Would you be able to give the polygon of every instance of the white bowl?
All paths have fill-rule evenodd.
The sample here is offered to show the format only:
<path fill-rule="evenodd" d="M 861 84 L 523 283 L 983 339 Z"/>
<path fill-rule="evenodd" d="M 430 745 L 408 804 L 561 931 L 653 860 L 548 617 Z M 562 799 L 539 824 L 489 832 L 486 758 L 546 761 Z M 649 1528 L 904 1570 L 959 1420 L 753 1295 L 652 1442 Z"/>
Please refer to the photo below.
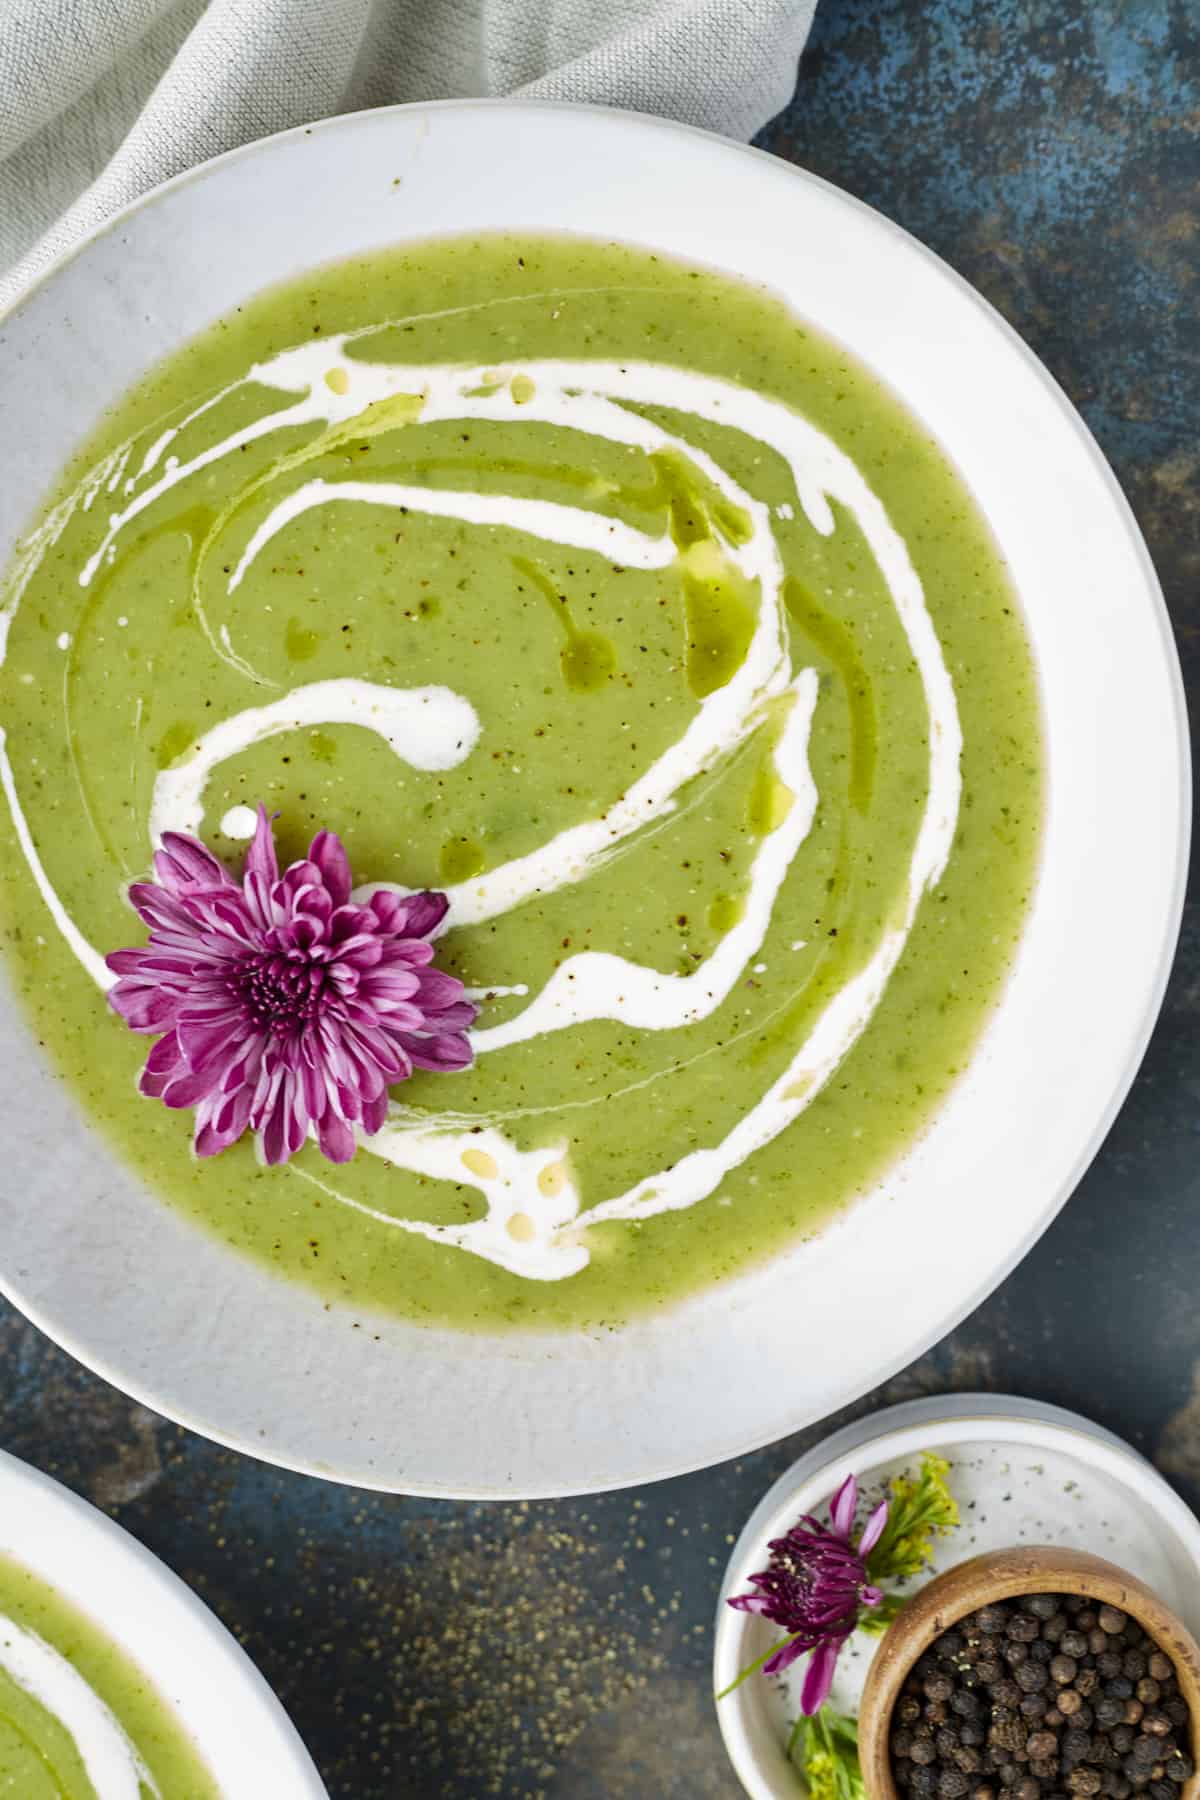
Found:
<path fill-rule="evenodd" d="M 226 1250 L 142 1189 L 88 1130 L 11 1007 L 0 1008 L 0 1131 L 9 1175 L 0 1204 L 0 1271 L 6 1293 L 64 1347 L 158 1411 L 240 1449 L 332 1478 L 399 1491 L 478 1497 L 585 1492 L 677 1473 L 746 1451 L 832 1411 L 916 1356 L 976 1304 L 1028 1249 L 1078 1181 L 1127 1091 L 1160 1003 L 1180 915 L 1189 801 L 1183 697 L 1166 613 L 1134 520 L 1095 445 L 1057 387 L 997 315 L 930 253 L 861 204 L 780 161 L 683 128 L 619 113 L 530 104 L 462 102 L 368 113 L 285 134 L 218 160 L 150 195 L 55 269 L 0 327 L 0 441 L 21 446 L 0 489 L 0 561 L 79 438 L 146 367 L 253 292 L 319 262 L 455 229 L 581 230 L 704 262 L 768 285 L 883 375 L 951 453 L 990 520 L 1023 598 L 1046 701 L 1049 794 L 1042 875 L 1015 973 L 973 1065 L 925 1138 L 873 1195 L 834 1227 L 733 1284 L 617 1333 L 479 1337 L 350 1315 Z"/>
<path fill-rule="evenodd" d="M 930 1450 L 952 1463 L 950 1483 L 963 1515 L 960 1527 L 936 1543 L 930 1573 L 940 1572 L 978 1553 L 1023 1544 L 1059 1544 L 1093 1551 L 1126 1568 L 1164 1596 L 1194 1633 L 1200 1628 L 1200 1523 L 1154 1468 L 1120 1439 L 1072 1412 L 1015 1396 L 959 1394 L 906 1403 L 852 1423 L 804 1455 L 775 1482 L 738 1537 L 723 1579 L 714 1638 L 714 1691 L 720 1693 L 778 1634 L 774 1628 L 725 1605 L 728 1597 L 748 1590 L 748 1576 L 767 1566 L 769 1541 L 783 1534 L 804 1512 L 824 1512 L 824 1503 L 850 1472 L 868 1487 L 918 1464 L 922 1453 Z M 804 1665 L 801 1659 L 781 1682 L 752 1677 L 716 1705 L 721 1732 L 734 1769 L 751 1800 L 796 1800 L 804 1786 L 785 1756 L 786 1734 L 796 1716 Z M 859 1636 L 840 1659 L 831 1700 L 838 1709 L 855 1715 L 875 1640 Z"/>
<path fill-rule="evenodd" d="M 18 1561 L 84 1614 L 145 1672 L 210 1771 L 223 1800 L 263 1800 L 267 1795 L 294 1800 L 326 1800 L 326 1790 L 283 1707 L 243 1650 L 189 1588 L 125 1531 L 65 1488 L 5 1453 L 0 1451 L 0 1553 Z"/>

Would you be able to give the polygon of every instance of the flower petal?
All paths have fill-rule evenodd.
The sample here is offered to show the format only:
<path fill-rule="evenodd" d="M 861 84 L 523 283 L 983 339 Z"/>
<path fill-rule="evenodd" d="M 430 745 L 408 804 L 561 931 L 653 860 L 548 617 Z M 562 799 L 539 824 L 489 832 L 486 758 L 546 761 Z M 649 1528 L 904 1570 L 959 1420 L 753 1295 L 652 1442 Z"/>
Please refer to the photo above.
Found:
<path fill-rule="evenodd" d="M 889 1511 L 889 1502 L 885 1498 L 874 1510 L 869 1517 L 860 1536 L 857 1547 L 858 1556 L 865 1559 L 878 1542 L 887 1522 Z"/>
<path fill-rule="evenodd" d="M 848 1543 L 856 1514 L 858 1496 L 858 1484 L 854 1474 L 849 1474 L 830 1501 L 830 1519 L 833 1532 Z"/>
<path fill-rule="evenodd" d="M 335 906 L 343 905 L 349 898 L 352 886 L 352 877 L 347 854 L 340 838 L 323 829 L 313 840 L 309 852 L 309 861 L 319 869 L 325 886 Z"/>
<path fill-rule="evenodd" d="M 318 1126 L 318 1141 L 321 1152 L 329 1160 L 335 1163 L 345 1163 L 352 1159 L 357 1146 L 353 1128 L 331 1108 Z"/>
<path fill-rule="evenodd" d="M 279 872 L 273 837 L 273 822 L 264 805 L 259 803 L 255 833 L 248 852 L 245 867 L 245 876 L 254 876 L 269 887 L 278 880 Z"/>
<path fill-rule="evenodd" d="M 726 1603 L 732 1609 L 762 1616 L 769 1616 L 774 1603 L 766 1594 L 747 1594 L 730 1597 Z"/>
<path fill-rule="evenodd" d="M 811 1648 L 810 1644 L 801 1638 L 795 1638 L 783 1644 L 763 1665 L 763 1673 L 769 1675 L 781 1673 Z"/>
<path fill-rule="evenodd" d="M 154 855 L 154 869 L 162 886 L 174 894 L 183 895 L 193 888 L 209 889 L 236 885 L 224 865 L 197 839 L 180 833 L 167 832 L 162 835 L 161 847 Z"/>
<path fill-rule="evenodd" d="M 801 1712 L 808 1716 L 814 1715 L 827 1700 L 832 1684 L 838 1656 L 845 1642 L 845 1638 L 829 1639 L 820 1645 L 812 1652 L 802 1687 L 800 1701 Z"/>
<path fill-rule="evenodd" d="M 402 917 L 400 923 L 389 928 L 407 937 L 428 938 L 443 921 L 449 906 L 448 896 L 439 892 L 426 891 L 407 896 L 400 902 Z"/>

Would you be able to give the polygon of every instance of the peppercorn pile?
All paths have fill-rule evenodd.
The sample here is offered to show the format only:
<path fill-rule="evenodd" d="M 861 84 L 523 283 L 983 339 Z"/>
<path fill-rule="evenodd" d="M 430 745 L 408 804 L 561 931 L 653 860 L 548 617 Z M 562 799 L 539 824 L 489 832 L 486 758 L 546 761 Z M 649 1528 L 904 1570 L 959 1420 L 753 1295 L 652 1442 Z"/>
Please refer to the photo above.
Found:
<path fill-rule="evenodd" d="M 894 1709 L 890 1745 L 893 1777 L 902 1794 L 921 1800 L 1089 1800 L 1094 1795 L 1116 1800 L 1145 1795 L 1150 1800 L 1177 1800 L 1193 1769 L 1189 1709 L 1179 1690 L 1173 1663 L 1131 1618 L 1114 1608 L 1071 1596 L 1035 1595 L 983 1607 L 943 1634 L 916 1664 Z"/>

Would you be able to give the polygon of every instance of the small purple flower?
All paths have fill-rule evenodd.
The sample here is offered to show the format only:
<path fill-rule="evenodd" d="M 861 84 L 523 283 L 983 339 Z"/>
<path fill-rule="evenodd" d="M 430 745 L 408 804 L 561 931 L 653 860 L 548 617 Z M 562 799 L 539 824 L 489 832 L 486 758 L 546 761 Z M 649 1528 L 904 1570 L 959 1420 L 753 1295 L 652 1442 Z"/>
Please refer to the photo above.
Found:
<path fill-rule="evenodd" d="M 800 1656 L 811 1652 L 800 1701 L 803 1714 L 814 1715 L 828 1697 L 838 1656 L 857 1622 L 860 1608 L 878 1606 L 883 1594 L 868 1582 L 866 1559 L 884 1530 L 889 1510 L 886 1498 L 871 1513 L 855 1546 L 851 1541 L 858 1500 L 857 1480 L 850 1474 L 831 1499 L 829 1527 L 807 1514 L 784 1536 L 769 1543 L 770 1559 L 767 1569 L 749 1578 L 757 1592 L 728 1599 L 729 1607 L 765 1617 L 789 1634 L 762 1666 L 765 1674 L 781 1672 Z"/>
<path fill-rule="evenodd" d="M 131 884 L 128 899 L 151 932 L 145 948 L 115 951 L 105 960 L 118 979 L 109 1001 L 133 1031 L 159 1036 L 139 1079 L 140 1091 L 174 1108 L 196 1108 L 195 1149 L 199 1156 L 217 1155 L 249 1130 L 257 1135 L 265 1163 L 281 1164 L 302 1147 L 311 1126 L 325 1157 L 343 1163 L 355 1154 L 355 1127 L 370 1136 L 386 1119 L 389 1085 L 407 1079 L 414 1069 L 460 1071 L 473 1060 L 466 1032 L 478 1013 L 458 979 L 433 967 L 430 938 L 448 910 L 444 893 L 375 893 L 364 906 L 351 902 L 352 877 L 343 844 L 327 830 L 316 835 L 306 857 L 279 874 L 271 822 L 262 806 L 240 884 L 199 841 L 167 832 L 154 859 L 157 881 Z"/>

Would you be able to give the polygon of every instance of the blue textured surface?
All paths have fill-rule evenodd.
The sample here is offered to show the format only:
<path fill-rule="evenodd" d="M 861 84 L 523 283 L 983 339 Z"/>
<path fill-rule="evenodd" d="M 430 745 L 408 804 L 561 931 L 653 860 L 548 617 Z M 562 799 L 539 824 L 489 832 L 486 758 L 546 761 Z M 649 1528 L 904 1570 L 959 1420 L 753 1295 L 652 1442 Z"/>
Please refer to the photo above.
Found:
<path fill-rule="evenodd" d="M 486 1508 L 369 1497 L 277 1473 L 168 1426 L 79 1369 L 15 1314 L 0 1309 L 0 1441 L 106 1508 L 185 1577 L 242 1639 L 291 1709 L 337 1800 L 502 1796 L 509 1800 L 694 1800 L 735 1794 L 707 1696 L 711 1614 L 728 1545 L 763 1489 L 817 1432 L 699 1476 L 597 1500 Z M 1193 699 L 1200 690 L 1200 471 L 1197 291 L 1200 274 L 1200 12 L 1191 0 L 823 0 L 793 104 L 760 141 L 867 200 L 931 245 L 983 291 L 1038 351 L 1085 414 L 1133 501 L 1167 590 Z M 1021 1391 L 1082 1409 L 1135 1441 L 1196 1501 L 1200 1496 L 1200 1034 L 1200 971 L 1193 909 L 1161 1024 L 1132 1097 L 1077 1196 L 1015 1276 L 936 1351 L 862 1405 L 956 1387 Z"/>

